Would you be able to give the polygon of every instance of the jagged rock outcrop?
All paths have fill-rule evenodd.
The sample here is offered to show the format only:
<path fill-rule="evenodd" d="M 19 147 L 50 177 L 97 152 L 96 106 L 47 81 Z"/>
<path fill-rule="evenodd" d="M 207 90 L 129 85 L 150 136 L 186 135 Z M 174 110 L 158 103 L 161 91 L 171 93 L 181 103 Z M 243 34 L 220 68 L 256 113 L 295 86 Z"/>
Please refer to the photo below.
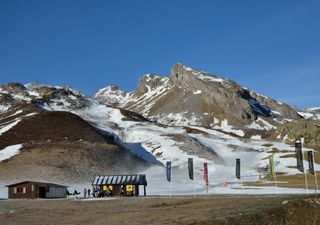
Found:
<path fill-rule="evenodd" d="M 270 137 L 271 140 L 279 140 L 284 141 L 288 143 L 294 143 L 296 139 L 297 140 L 303 138 L 306 145 L 319 148 L 320 144 L 320 122 L 315 120 L 309 119 L 299 119 L 283 125 L 279 126 L 277 129 Z"/>
<path fill-rule="evenodd" d="M 32 103 L 42 107 L 55 108 L 59 108 L 67 107 L 70 109 L 77 109 L 86 107 L 89 103 L 85 95 L 79 91 L 76 90 L 69 87 L 50 86 L 46 85 L 34 84 L 29 84 L 25 85 L 18 83 L 8 83 L 0 86 L 0 105 L 4 108 L 8 109 L 22 103 Z"/>

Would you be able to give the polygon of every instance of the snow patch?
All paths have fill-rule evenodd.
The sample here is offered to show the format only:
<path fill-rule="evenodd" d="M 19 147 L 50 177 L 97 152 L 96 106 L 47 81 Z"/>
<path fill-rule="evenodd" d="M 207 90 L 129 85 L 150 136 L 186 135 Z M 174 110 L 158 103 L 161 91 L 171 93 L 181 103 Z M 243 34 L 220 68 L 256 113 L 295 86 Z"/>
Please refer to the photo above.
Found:
<path fill-rule="evenodd" d="M 22 144 L 19 144 L 15 145 L 9 146 L 1 150 L 0 151 L 0 162 L 4 160 L 8 159 L 20 153 L 20 149 L 22 148 Z"/>
<path fill-rule="evenodd" d="M 0 105 L 0 113 L 6 112 L 9 108 L 9 106 L 5 105 Z"/>
<path fill-rule="evenodd" d="M 225 81 L 224 79 L 211 76 L 202 74 L 201 73 L 197 75 L 198 78 L 205 81 L 208 81 L 221 83 Z"/>
<path fill-rule="evenodd" d="M 20 122 L 22 120 L 19 118 L 10 123 L 2 126 L 0 128 L 0 135 L 1 135 L 9 130 Z"/>
<path fill-rule="evenodd" d="M 255 140 L 261 140 L 261 138 L 262 140 L 261 135 L 254 135 L 250 137 L 250 139 Z"/>
<path fill-rule="evenodd" d="M 188 112 L 183 112 L 185 113 L 173 113 L 165 114 L 160 114 L 154 117 L 151 117 L 151 119 L 155 120 L 160 123 L 167 125 L 182 126 L 186 126 L 190 125 L 191 126 L 195 126 L 200 125 L 200 118 L 194 113 L 188 114 Z"/>
<path fill-rule="evenodd" d="M 193 94 L 198 95 L 196 94 L 201 94 L 201 90 L 196 90 L 198 91 L 194 91 Z"/>
<path fill-rule="evenodd" d="M 24 111 L 23 110 L 19 110 L 14 113 L 15 114 L 10 115 L 10 117 L 20 114 Z"/>
<path fill-rule="evenodd" d="M 232 127 L 234 126 L 228 125 L 228 123 L 227 119 L 223 119 L 225 120 L 221 121 L 221 125 L 219 126 L 220 125 L 215 125 L 214 127 L 215 129 L 219 129 L 229 133 L 232 133 L 242 137 L 245 135 L 244 131 L 235 129 Z"/>
<path fill-rule="evenodd" d="M 314 114 L 306 112 L 298 111 L 298 114 L 306 119 L 310 119 L 310 118 L 314 117 Z"/>

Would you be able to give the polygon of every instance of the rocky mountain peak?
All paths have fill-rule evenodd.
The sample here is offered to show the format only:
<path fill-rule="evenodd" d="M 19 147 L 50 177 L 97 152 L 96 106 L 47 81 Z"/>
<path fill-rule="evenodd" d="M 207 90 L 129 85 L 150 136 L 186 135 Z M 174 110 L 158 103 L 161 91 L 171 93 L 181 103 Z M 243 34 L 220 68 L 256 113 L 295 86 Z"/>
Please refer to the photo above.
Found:
<path fill-rule="evenodd" d="M 116 85 L 110 85 L 112 86 L 108 86 L 97 91 L 95 95 L 94 94 L 94 98 L 100 102 L 115 106 L 118 106 L 123 99 L 129 94 L 122 90 Z"/>
<path fill-rule="evenodd" d="M 154 90 L 160 86 L 164 85 L 164 83 L 168 81 L 168 78 L 159 76 L 154 74 L 146 74 L 139 79 L 138 86 L 134 94 L 134 97 L 138 97 L 145 94 L 146 93 L 151 91 Z"/>
<path fill-rule="evenodd" d="M 115 91 L 102 95 L 100 90 L 95 97 L 100 101 L 118 106 L 125 109 L 133 111 L 158 122 L 171 125 L 196 125 L 222 129 L 233 126 L 243 129 L 248 129 L 269 130 L 274 128 L 277 124 L 285 122 L 285 119 L 295 119 L 299 117 L 295 109 L 285 104 L 259 94 L 248 89 L 242 87 L 233 81 L 178 63 L 172 66 L 169 77 L 162 77 L 152 74 L 146 74 L 140 78 L 137 89 L 133 92 L 124 95 Z"/>
<path fill-rule="evenodd" d="M 142 87 L 148 86 L 151 89 L 153 89 L 159 86 L 164 84 L 168 79 L 167 77 L 163 77 L 158 75 L 152 74 L 145 74 L 139 79 L 138 86 L 137 90 L 138 89 Z"/>
<path fill-rule="evenodd" d="M 14 93 L 16 92 L 23 93 L 25 92 L 27 88 L 22 84 L 21 83 L 11 82 L 12 83 L 8 83 L 2 86 L 2 90 L 10 93 Z"/>
<path fill-rule="evenodd" d="M 171 72 L 169 78 L 175 83 L 184 86 L 195 82 L 200 83 L 208 82 L 213 85 L 221 86 L 223 84 L 229 83 L 229 80 L 220 77 L 216 75 L 207 73 L 208 72 L 201 71 L 197 69 L 189 67 L 180 63 L 176 63 L 178 64 L 173 65 L 171 69 Z M 234 82 L 231 84 L 236 85 Z"/>

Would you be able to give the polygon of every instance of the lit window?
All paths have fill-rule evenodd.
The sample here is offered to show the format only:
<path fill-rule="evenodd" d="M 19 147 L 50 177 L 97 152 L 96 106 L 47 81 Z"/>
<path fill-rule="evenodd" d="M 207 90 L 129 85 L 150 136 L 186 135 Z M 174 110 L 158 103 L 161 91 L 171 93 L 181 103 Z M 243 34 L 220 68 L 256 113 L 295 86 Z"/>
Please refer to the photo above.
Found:
<path fill-rule="evenodd" d="M 13 191 L 15 195 L 17 193 L 17 189 L 18 188 L 14 187 L 14 191 Z"/>
<path fill-rule="evenodd" d="M 34 185 L 31 186 L 31 190 L 33 193 L 34 189 Z"/>
<path fill-rule="evenodd" d="M 27 188 L 25 187 L 23 187 L 23 192 L 24 194 L 27 193 Z"/>

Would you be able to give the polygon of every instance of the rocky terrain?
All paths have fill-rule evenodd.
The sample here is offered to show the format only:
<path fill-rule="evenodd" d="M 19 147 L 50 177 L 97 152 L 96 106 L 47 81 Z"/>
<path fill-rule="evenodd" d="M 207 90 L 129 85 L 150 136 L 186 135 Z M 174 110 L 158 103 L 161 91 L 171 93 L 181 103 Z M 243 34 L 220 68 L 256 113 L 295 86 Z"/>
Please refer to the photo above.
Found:
<path fill-rule="evenodd" d="M 148 174 L 156 194 L 157 187 L 163 185 L 163 166 L 169 159 L 176 170 L 177 184 L 186 186 L 184 193 L 188 193 L 193 184 L 184 182 L 184 173 L 188 158 L 194 158 L 195 169 L 201 171 L 204 162 L 208 162 L 209 169 L 214 175 L 216 185 L 223 179 L 238 184 L 234 176 L 234 158 L 241 158 L 246 181 L 256 181 L 267 175 L 268 155 L 274 154 L 277 171 L 289 176 L 301 173 L 295 167 L 293 141 L 303 137 L 307 147 L 317 150 L 319 146 L 319 108 L 301 110 L 247 89 L 230 80 L 176 63 L 172 68 L 169 77 L 164 77 L 148 74 L 140 78 L 137 89 L 133 92 L 128 93 L 121 90 L 115 85 L 100 89 L 92 98 L 70 87 L 51 86 L 40 84 L 31 84 L 9 83 L 0 86 L 0 150 L 0 176 L 2 180 L 36 179 L 55 181 L 70 180 L 74 182 L 89 181 L 94 174 L 147 172 L 150 166 L 158 166 Z M 195 174 L 201 179 L 201 172 Z M 320 169 L 320 165 L 316 164 L 316 169 Z M 316 163 L 320 162 L 316 156 Z"/>
<path fill-rule="evenodd" d="M 308 119 L 300 119 L 284 124 L 278 127 L 276 131 L 271 135 L 271 139 L 274 139 L 283 140 L 289 143 L 294 143 L 295 140 L 303 138 L 306 145 L 312 146 L 315 147 L 319 147 L 320 145 L 320 121 L 316 120 Z"/>

